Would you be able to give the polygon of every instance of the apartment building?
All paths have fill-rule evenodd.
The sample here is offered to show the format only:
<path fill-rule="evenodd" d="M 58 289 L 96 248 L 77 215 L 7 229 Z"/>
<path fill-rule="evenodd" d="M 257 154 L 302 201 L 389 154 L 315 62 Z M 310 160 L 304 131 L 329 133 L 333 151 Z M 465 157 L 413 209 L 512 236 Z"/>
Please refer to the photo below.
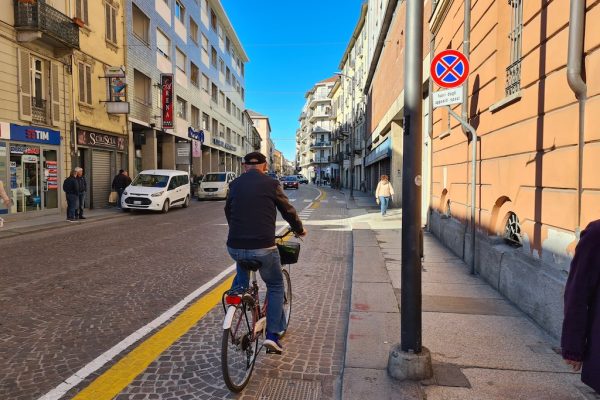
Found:
<path fill-rule="evenodd" d="M 274 148 L 273 153 L 273 166 L 272 170 L 281 176 L 284 172 L 284 158 L 282 152 Z"/>
<path fill-rule="evenodd" d="M 154 168 L 174 168 L 192 171 L 197 174 L 218 171 L 240 172 L 242 158 L 245 152 L 243 137 L 247 131 L 243 115 L 245 95 L 245 67 L 248 57 L 219 0 L 158 0 L 151 2 L 139 0 L 126 0 L 128 54 L 127 69 L 133 83 L 130 125 L 134 146 L 135 170 Z"/>
<path fill-rule="evenodd" d="M 298 153 L 297 162 L 301 173 L 309 179 L 321 182 L 330 181 L 332 176 L 332 149 L 331 134 L 333 125 L 332 120 L 332 106 L 329 94 L 337 80 L 337 75 L 316 83 L 305 95 L 306 101 L 299 119 L 300 128 L 297 132 L 297 143 Z"/>
<path fill-rule="evenodd" d="M 271 128 L 270 124 L 269 117 L 256 112 L 251 110 L 246 110 L 251 119 L 253 125 L 260 137 L 260 151 L 267 159 L 268 164 L 272 167 L 273 161 L 273 156 L 272 158 L 273 148 L 272 141 L 270 137 L 271 133 Z"/>
<path fill-rule="evenodd" d="M 591 221 L 598 218 L 600 186 L 596 171 L 600 145 L 600 82 L 592 71 L 600 70 L 600 26 L 589 22 L 600 18 L 600 1 L 574 1 L 562 0 L 540 3 L 512 0 L 507 2 L 479 1 L 465 9 L 462 1 L 425 1 L 424 52 L 423 195 L 425 200 L 423 223 L 461 258 L 474 263 L 474 270 L 552 334 L 559 337 L 562 320 L 562 295 L 571 259 L 581 231 Z M 392 177 L 402 155 L 394 150 L 394 137 L 402 135 L 403 95 L 403 60 L 397 60 L 404 47 L 405 2 L 390 1 L 380 40 L 387 45 L 375 52 L 365 91 L 369 95 L 368 129 L 374 142 L 391 134 L 393 151 L 391 157 Z M 456 113 L 464 115 L 477 134 L 477 143 L 470 139 L 444 108 L 432 109 L 428 94 L 440 89 L 429 81 L 429 64 L 435 53 L 448 48 L 466 51 L 462 42 L 470 43 L 470 75 L 467 86 L 467 102 L 453 106 Z M 571 3 L 580 9 L 585 18 L 571 19 Z M 471 197 L 473 188 L 475 192 L 475 225 L 471 226 Z M 581 53 L 577 54 L 577 31 L 584 32 Z M 471 21 L 470 27 L 458 29 L 466 19 Z M 474 143 L 477 147 L 477 158 L 470 157 Z M 575 68 L 581 60 L 587 74 Z M 575 62 L 568 73 L 569 53 Z M 476 168 L 476 177 L 470 174 L 473 162 Z M 475 247 L 470 245 L 475 227 Z"/>
<path fill-rule="evenodd" d="M 57 213 L 64 208 L 64 198 L 61 188 L 62 181 L 72 166 L 72 160 L 75 156 L 72 123 L 73 81 L 73 55 L 80 48 L 79 27 L 72 20 L 73 11 L 68 0 L 47 3 L 43 1 L 31 2 L 3 1 L 0 5 L 0 88 L 0 178 L 5 184 L 5 188 L 12 201 L 11 208 L 0 202 L 0 214 L 5 218 L 25 218 L 38 214 Z"/>
<path fill-rule="evenodd" d="M 88 184 L 86 195 L 85 206 L 92 208 L 103 208 L 107 206 L 113 177 L 122 169 L 129 169 L 129 135 L 126 122 L 126 115 L 129 111 L 126 81 L 124 27 L 124 7 L 123 0 L 107 0 L 100 2 L 89 0 L 76 0 L 74 4 L 74 19 L 80 26 L 80 47 L 73 52 L 72 66 L 73 92 L 73 127 L 76 139 L 73 147 L 74 153 L 72 165 L 83 167 Z"/>

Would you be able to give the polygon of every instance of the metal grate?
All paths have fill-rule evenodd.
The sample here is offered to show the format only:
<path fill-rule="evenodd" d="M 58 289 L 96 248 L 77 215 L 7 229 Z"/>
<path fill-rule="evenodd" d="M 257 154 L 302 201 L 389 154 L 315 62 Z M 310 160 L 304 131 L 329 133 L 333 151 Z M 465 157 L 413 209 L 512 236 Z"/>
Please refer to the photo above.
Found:
<path fill-rule="evenodd" d="M 516 93 L 520 90 L 521 62 L 522 56 L 523 13 L 523 0 L 508 0 L 508 3 L 511 8 L 511 31 L 508 37 L 509 37 L 511 45 L 510 50 L 510 65 L 506 68 L 507 74 L 505 92 L 506 96 Z"/>
<path fill-rule="evenodd" d="M 267 378 L 263 383 L 258 398 L 260 400 L 317 400 L 321 399 L 321 393 L 322 393 L 320 381 L 290 380 L 271 378 Z"/>
<path fill-rule="evenodd" d="M 46 124 L 47 122 L 47 105 L 46 100 L 32 97 L 32 121 L 37 123 Z"/>

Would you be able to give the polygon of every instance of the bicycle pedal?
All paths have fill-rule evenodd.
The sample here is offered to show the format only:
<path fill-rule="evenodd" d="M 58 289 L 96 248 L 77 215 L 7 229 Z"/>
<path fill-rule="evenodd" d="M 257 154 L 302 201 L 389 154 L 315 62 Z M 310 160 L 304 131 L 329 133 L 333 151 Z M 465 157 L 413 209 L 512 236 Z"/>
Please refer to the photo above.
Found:
<path fill-rule="evenodd" d="M 267 348 L 266 349 L 266 354 L 271 354 L 280 355 L 283 353 L 280 351 Z"/>

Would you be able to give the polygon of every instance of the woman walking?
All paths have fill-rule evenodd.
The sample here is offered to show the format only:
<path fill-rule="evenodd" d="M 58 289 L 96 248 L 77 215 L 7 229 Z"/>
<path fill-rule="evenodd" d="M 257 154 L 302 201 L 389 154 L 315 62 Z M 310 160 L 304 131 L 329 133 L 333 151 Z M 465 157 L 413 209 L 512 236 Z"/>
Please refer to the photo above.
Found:
<path fill-rule="evenodd" d="M 387 175 L 381 175 L 380 180 L 377 186 L 375 194 L 376 201 L 380 206 L 382 216 L 385 216 L 389 203 L 390 199 L 394 196 L 394 191 L 392 186 Z"/>

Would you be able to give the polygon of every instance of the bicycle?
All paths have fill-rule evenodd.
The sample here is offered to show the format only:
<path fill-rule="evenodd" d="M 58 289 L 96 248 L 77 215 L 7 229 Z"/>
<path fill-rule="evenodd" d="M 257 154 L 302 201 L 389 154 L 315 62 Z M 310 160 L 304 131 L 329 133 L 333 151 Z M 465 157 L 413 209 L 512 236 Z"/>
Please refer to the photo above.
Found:
<path fill-rule="evenodd" d="M 237 393 L 242 391 L 249 381 L 252 374 L 256 359 L 263 346 L 259 346 L 259 338 L 266 333 L 266 320 L 267 298 L 261 307 L 256 272 L 262 266 L 259 260 L 238 260 L 240 266 L 248 271 L 250 276 L 250 288 L 233 288 L 223 293 L 222 304 L 225 314 L 223 329 L 221 353 L 221 360 L 222 372 L 225 383 L 230 390 Z M 284 235 L 276 235 L 277 245 L 281 258 L 284 287 L 284 313 L 287 328 L 291 316 L 292 298 L 291 280 L 289 271 L 290 265 L 297 262 L 300 249 L 300 243 L 294 242 L 286 242 L 284 238 L 293 232 L 288 228 Z M 285 331 L 279 336 L 284 337 Z M 270 351 L 266 353 L 275 353 Z"/>

